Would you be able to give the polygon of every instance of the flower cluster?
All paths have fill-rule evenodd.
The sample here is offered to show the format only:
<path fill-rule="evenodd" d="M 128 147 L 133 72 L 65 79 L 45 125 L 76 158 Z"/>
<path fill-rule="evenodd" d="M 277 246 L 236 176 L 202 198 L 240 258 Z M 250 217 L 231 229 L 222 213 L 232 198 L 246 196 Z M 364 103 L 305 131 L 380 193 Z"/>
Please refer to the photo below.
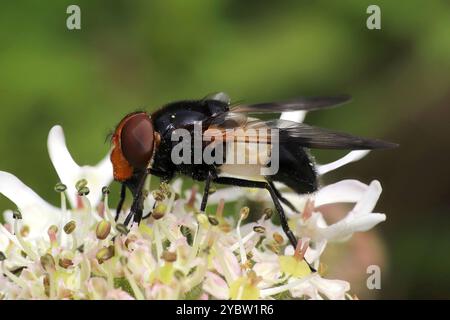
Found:
<path fill-rule="evenodd" d="M 243 197 L 238 188 L 220 189 L 211 195 L 209 203 L 218 205 L 215 214 L 209 215 L 198 211 L 201 196 L 195 188 L 183 191 L 181 179 L 170 185 L 164 184 L 152 192 L 146 186 L 145 212 L 152 211 L 152 215 L 128 228 L 119 221 L 114 220 L 115 211 L 111 210 L 108 203 L 109 190 L 106 186 L 112 181 L 112 169 L 107 157 L 96 167 L 78 167 L 68 152 L 61 127 L 57 126 L 50 131 L 48 142 L 50 157 L 61 181 L 54 189 L 62 195 L 60 208 L 50 205 L 13 175 L 0 171 L 0 192 L 15 203 L 19 209 L 5 212 L 5 224 L 0 226 L 0 299 L 253 299 L 293 298 L 310 299 L 349 299 L 350 284 L 345 281 L 327 279 L 322 272 L 320 258 L 328 242 L 346 240 L 355 232 L 366 231 L 385 219 L 385 215 L 372 212 L 381 193 L 381 186 L 376 180 L 367 185 L 355 180 L 345 180 L 322 188 L 315 195 L 301 196 L 287 191 L 282 193 L 302 212 L 293 212 L 286 207 L 290 226 L 300 239 L 296 247 L 292 247 L 279 226 L 272 221 L 273 210 L 266 207 L 258 221 L 247 221 L 250 209 L 246 207 L 230 212 L 224 205 Z M 327 224 L 320 210 L 320 206 L 334 203 L 356 203 L 342 220 L 330 225 Z M 367 152 L 353 152 L 334 163 L 317 167 L 320 175 L 338 167 L 361 158 Z M 263 190 L 253 190 L 247 196 L 261 202 L 268 201 L 268 195 Z M 312 273 L 304 259 L 319 271 Z"/>

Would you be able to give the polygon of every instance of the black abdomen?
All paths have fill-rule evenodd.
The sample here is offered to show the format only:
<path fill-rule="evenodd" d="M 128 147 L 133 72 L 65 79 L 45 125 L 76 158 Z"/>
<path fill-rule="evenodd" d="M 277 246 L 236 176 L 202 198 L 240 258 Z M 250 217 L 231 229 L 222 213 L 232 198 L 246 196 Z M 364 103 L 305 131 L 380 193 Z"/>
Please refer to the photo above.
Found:
<path fill-rule="evenodd" d="M 272 181 L 277 181 L 283 183 L 296 192 L 300 194 L 311 193 L 318 189 L 318 181 L 313 160 L 308 154 L 306 150 L 302 148 L 297 144 L 281 144 L 279 148 L 279 170 L 275 175 L 266 177 Z"/>

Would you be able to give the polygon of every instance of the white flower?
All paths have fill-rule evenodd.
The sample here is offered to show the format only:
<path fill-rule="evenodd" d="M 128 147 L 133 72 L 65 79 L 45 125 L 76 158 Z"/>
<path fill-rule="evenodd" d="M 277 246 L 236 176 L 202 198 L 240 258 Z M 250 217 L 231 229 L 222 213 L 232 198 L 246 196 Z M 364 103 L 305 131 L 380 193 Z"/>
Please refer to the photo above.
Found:
<path fill-rule="evenodd" d="M 92 205 L 96 207 L 102 196 L 101 191 L 103 186 L 107 186 L 113 181 L 113 171 L 111 162 L 108 155 L 94 167 L 90 166 L 80 166 L 74 161 L 67 148 L 63 130 L 60 126 L 54 126 L 50 131 L 47 144 L 50 158 L 61 182 L 67 186 L 67 195 L 72 207 L 76 207 L 76 199 L 77 191 L 75 186 L 78 181 L 85 179 L 89 182 L 90 193 L 87 197 Z"/>
<path fill-rule="evenodd" d="M 24 184 L 16 177 L 9 173 L 0 171 L 0 193 L 13 201 L 22 213 L 23 219 L 22 221 L 24 225 L 30 226 L 29 238 L 34 239 L 42 236 L 42 233 L 46 231 L 49 226 L 60 218 L 61 214 L 60 209 L 51 205 L 38 196 L 34 191 Z M 5 220 L 11 225 L 13 224 L 12 211 L 8 210 L 4 215 Z"/>
<path fill-rule="evenodd" d="M 282 189 L 284 195 L 303 213 L 293 212 L 286 208 L 290 224 L 300 241 L 295 249 L 289 244 L 281 228 L 265 216 L 254 222 L 247 222 L 246 209 L 237 218 L 234 212 L 217 212 L 215 221 L 197 211 L 202 197 L 193 189 L 182 196 L 181 180 L 177 180 L 170 186 L 161 187 L 159 191 L 165 198 L 157 201 L 150 195 L 145 201 L 146 211 L 155 204 L 160 211 L 158 217 L 145 218 L 139 225 L 133 224 L 129 230 L 115 222 L 108 204 L 108 194 L 104 195 L 103 205 L 97 207 L 103 185 L 111 181 L 111 167 L 103 162 L 97 167 L 78 167 L 68 153 L 61 127 L 54 127 L 49 136 L 49 149 L 52 160 L 60 178 L 67 186 L 74 205 L 70 210 L 65 207 L 65 193 L 61 193 L 61 209 L 50 205 L 13 175 L 0 171 L 0 192 L 13 201 L 20 210 L 13 218 L 11 211 L 7 213 L 7 225 L 0 225 L 0 297 L 7 299 L 141 299 L 270 299 L 278 297 L 321 299 L 346 299 L 351 286 L 346 281 L 326 279 L 319 273 L 312 273 L 303 258 L 318 268 L 321 256 L 328 242 L 346 240 L 355 232 L 366 231 L 385 219 L 384 214 L 372 213 L 381 192 L 380 182 L 374 181 L 369 185 L 353 180 L 345 180 L 322 188 L 316 194 L 303 196 Z M 320 205 L 343 202 L 356 204 L 341 221 L 328 226 L 320 210 Z M 238 200 L 243 193 L 237 188 L 219 190 L 211 195 L 211 202 Z M 91 197 L 75 196 L 74 184 L 83 177 L 88 182 Z M 247 193 L 253 200 L 270 202 L 270 198 L 264 189 Z M 341 162 L 345 163 L 355 159 L 354 154 Z M 324 171 L 337 167 L 334 163 Z"/>
<path fill-rule="evenodd" d="M 319 274 L 315 274 L 306 281 L 302 282 L 290 289 L 290 291 L 293 297 L 308 297 L 312 299 L 320 300 L 324 298 L 324 297 L 331 300 L 344 300 L 348 291 L 350 290 L 350 285 L 348 282 L 340 280 L 331 280 L 322 278 Z M 296 280 L 290 279 L 287 283 L 292 283 Z"/>
<path fill-rule="evenodd" d="M 376 203 L 378 200 L 381 193 L 381 184 L 377 181 L 373 181 L 358 201 L 353 209 L 341 220 L 329 226 L 327 226 L 320 213 L 314 212 L 311 218 L 310 218 L 305 222 L 301 222 L 300 225 L 301 232 L 307 235 L 312 239 L 316 241 L 326 240 L 331 241 L 340 241 L 347 240 L 352 236 L 354 232 L 363 232 L 372 228 L 380 222 L 385 221 L 386 217 L 384 214 L 376 213 L 372 213 Z"/>
<path fill-rule="evenodd" d="M 66 185 L 67 189 L 66 193 L 72 205 L 73 210 L 67 211 L 62 208 L 55 207 L 48 203 L 40 197 L 31 189 L 20 181 L 17 177 L 9 173 L 0 171 L 0 192 L 14 203 L 22 213 L 21 225 L 29 227 L 29 233 L 26 238 L 30 240 L 40 237 L 47 232 L 48 227 L 53 224 L 61 227 L 72 217 L 72 213 L 77 210 L 76 195 L 75 185 L 79 180 L 84 179 L 89 181 L 90 192 L 87 198 L 90 208 L 85 208 L 86 210 L 95 209 L 101 197 L 103 186 L 107 186 L 112 180 L 112 168 L 108 156 L 95 167 L 86 166 L 82 167 L 78 166 L 73 160 L 65 144 L 65 140 L 62 128 L 59 126 L 54 126 L 49 133 L 48 142 L 48 147 L 51 160 L 62 182 Z M 8 210 L 4 214 L 5 221 L 13 226 L 13 216 L 12 211 Z M 76 218 L 87 218 L 77 214 Z"/>

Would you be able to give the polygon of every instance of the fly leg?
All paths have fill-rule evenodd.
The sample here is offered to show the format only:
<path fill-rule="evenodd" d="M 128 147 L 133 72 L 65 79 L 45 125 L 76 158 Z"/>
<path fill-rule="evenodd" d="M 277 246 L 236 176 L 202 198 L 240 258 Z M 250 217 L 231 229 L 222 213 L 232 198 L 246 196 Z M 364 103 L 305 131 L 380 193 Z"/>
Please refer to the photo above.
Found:
<path fill-rule="evenodd" d="M 147 173 L 145 172 L 139 178 L 137 186 L 133 193 L 134 193 L 134 197 L 130 212 L 123 223 L 127 226 L 128 225 L 132 217 L 134 222 L 138 223 L 142 220 L 143 208 L 143 203 L 144 199 L 143 190 L 146 178 L 147 178 Z"/>
<path fill-rule="evenodd" d="M 296 212 L 300 212 L 300 211 L 296 209 L 294 205 L 288 200 L 282 196 L 282 195 L 279 191 L 275 186 L 273 182 L 271 181 L 268 182 L 268 183 L 273 190 L 274 190 L 277 197 L 282 203 L 289 207 L 292 211 Z"/>
<path fill-rule="evenodd" d="M 270 194 L 275 207 L 279 215 L 282 228 L 288 238 L 290 242 L 295 249 L 298 243 L 296 237 L 290 229 L 288 223 L 287 218 L 281 205 L 280 201 L 277 196 L 277 191 L 267 182 L 257 181 L 253 181 L 235 178 L 225 177 L 220 177 L 215 179 L 214 178 L 214 182 L 221 184 L 238 186 L 243 187 L 255 188 L 259 188 L 268 190 Z M 313 273 L 317 271 L 310 265 L 306 259 L 304 259 Z"/>
<path fill-rule="evenodd" d="M 120 215 L 126 195 L 126 186 L 123 182 L 121 186 L 120 199 L 117 208 L 116 212 L 115 221 L 117 222 L 118 219 Z"/>
<path fill-rule="evenodd" d="M 205 186 L 204 190 L 201 204 L 200 209 L 201 212 L 205 212 L 209 195 L 210 189 L 210 185 L 212 180 L 212 176 L 209 172 L 205 182 Z"/>

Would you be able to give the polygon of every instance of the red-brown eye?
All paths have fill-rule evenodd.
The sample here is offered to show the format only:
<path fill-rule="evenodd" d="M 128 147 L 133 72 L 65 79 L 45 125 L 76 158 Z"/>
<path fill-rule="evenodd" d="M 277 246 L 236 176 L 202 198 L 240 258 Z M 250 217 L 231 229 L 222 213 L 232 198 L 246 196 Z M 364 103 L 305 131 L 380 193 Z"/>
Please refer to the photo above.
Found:
<path fill-rule="evenodd" d="M 149 117 L 146 113 L 137 113 L 139 114 L 132 115 L 124 124 L 121 134 L 121 147 L 124 156 L 131 166 L 137 169 L 145 169 L 148 165 L 152 157 L 154 141 L 154 132 L 153 125 Z"/>

